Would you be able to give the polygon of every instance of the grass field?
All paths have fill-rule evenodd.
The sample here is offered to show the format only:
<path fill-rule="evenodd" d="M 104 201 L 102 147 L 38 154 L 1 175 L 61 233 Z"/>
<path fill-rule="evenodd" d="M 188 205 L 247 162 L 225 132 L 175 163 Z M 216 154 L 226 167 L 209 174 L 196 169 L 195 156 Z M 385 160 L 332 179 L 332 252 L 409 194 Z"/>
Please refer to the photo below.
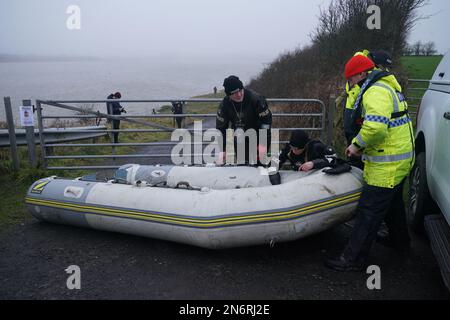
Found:
<path fill-rule="evenodd" d="M 442 60 L 443 56 L 439 55 L 435 56 L 403 56 L 400 61 L 403 68 L 407 73 L 408 79 L 418 79 L 427 80 L 431 79 L 440 61 Z M 404 88 L 408 102 L 409 108 L 414 119 L 417 106 L 418 106 L 429 84 L 425 82 L 418 82 L 408 81 L 408 86 Z"/>
<path fill-rule="evenodd" d="M 437 56 L 405 56 L 401 57 L 401 63 L 404 68 L 407 72 L 410 79 L 424 79 L 428 80 L 432 78 L 433 75 L 436 68 L 443 57 L 441 54 Z"/>

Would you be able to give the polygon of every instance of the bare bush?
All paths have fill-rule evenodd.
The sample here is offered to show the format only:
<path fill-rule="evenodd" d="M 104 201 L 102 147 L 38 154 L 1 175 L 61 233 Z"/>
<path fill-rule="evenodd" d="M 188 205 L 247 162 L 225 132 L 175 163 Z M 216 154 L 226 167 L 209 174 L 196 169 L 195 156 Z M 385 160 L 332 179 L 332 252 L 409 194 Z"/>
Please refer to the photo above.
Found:
<path fill-rule="evenodd" d="M 410 31 L 416 22 L 423 17 L 417 15 L 417 9 L 429 2 L 427 0 L 333 0 L 329 6 L 320 12 L 318 25 L 311 35 L 312 44 L 280 55 L 254 79 L 249 83 L 249 87 L 268 97 L 299 98 L 313 98 L 328 102 L 330 95 L 337 95 L 341 93 L 345 80 L 343 76 L 344 64 L 356 51 L 382 49 L 389 51 L 393 55 L 394 63 L 394 72 L 401 73 L 399 66 L 395 65 L 407 44 L 406 40 Z M 381 29 L 368 30 L 367 21 L 369 15 L 366 9 L 371 5 L 377 5 L 381 11 Z M 301 127 L 310 120 L 304 119 L 294 123 L 296 127 Z M 295 111 L 293 106 L 282 109 L 285 112 Z M 283 118 L 282 123 L 290 123 L 288 119 Z"/>
<path fill-rule="evenodd" d="M 84 104 L 78 107 L 82 109 L 83 110 L 76 113 L 78 115 L 87 115 L 91 116 L 93 111 L 94 111 L 95 104 L 91 103 L 93 104 Z M 78 118 L 77 121 L 78 124 L 82 126 L 88 126 L 95 125 L 96 123 L 96 119 L 92 118 Z"/>

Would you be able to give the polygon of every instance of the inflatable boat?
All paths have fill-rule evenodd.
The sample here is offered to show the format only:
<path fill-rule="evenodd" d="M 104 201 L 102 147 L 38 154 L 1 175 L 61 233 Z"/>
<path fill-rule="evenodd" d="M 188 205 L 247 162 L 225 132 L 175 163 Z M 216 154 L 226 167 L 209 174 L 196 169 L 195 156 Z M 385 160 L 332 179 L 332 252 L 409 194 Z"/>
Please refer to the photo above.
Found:
<path fill-rule="evenodd" d="M 232 167 L 219 167 L 147 166 L 130 164 L 121 167 L 114 173 L 114 178 L 108 181 L 99 181 L 89 176 L 72 179 L 50 177 L 39 180 L 30 187 L 25 200 L 29 211 L 38 219 L 46 221 L 130 234 L 178 242 L 206 248 L 225 248 L 265 244 L 273 245 L 277 242 L 295 240 L 327 229 L 353 218 L 362 187 L 362 171 L 354 167 L 350 172 L 334 176 L 318 170 L 307 172 L 279 171 L 280 182 L 274 186 L 269 171 L 264 168 L 242 166 Z"/>

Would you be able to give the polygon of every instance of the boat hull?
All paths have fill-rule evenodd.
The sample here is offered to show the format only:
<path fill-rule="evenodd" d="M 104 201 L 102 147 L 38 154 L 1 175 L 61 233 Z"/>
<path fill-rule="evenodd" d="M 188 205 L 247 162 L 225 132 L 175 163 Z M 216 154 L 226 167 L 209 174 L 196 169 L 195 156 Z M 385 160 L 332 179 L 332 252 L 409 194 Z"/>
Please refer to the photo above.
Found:
<path fill-rule="evenodd" d="M 214 249 L 275 243 L 295 240 L 325 230 L 352 218 L 354 214 L 362 187 L 361 170 L 355 169 L 348 173 L 332 176 L 316 171 L 297 179 L 278 185 L 248 188 L 217 190 L 209 188 L 195 190 L 155 187 L 150 187 L 142 183 L 132 185 L 109 182 L 100 182 L 47 178 L 38 181 L 31 186 L 26 198 L 26 203 L 29 210 L 36 218 L 46 221 L 136 235 L 183 243 L 201 247 Z"/>

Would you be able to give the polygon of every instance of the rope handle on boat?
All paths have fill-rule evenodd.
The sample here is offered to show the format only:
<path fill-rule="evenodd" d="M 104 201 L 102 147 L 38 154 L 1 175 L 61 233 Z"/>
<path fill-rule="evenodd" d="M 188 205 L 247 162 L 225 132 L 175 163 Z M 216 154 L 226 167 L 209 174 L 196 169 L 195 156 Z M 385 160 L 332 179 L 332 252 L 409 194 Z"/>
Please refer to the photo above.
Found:
<path fill-rule="evenodd" d="M 184 181 L 180 181 L 180 183 L 179 181 L 175 187 L 177 190 L 180 186 L 184 186 L 189 190 L 196 190 L 200 191 L 201 189 L 202 188 L 198 188 L 192 187 L 189 183 L 189 182 Z"/>

